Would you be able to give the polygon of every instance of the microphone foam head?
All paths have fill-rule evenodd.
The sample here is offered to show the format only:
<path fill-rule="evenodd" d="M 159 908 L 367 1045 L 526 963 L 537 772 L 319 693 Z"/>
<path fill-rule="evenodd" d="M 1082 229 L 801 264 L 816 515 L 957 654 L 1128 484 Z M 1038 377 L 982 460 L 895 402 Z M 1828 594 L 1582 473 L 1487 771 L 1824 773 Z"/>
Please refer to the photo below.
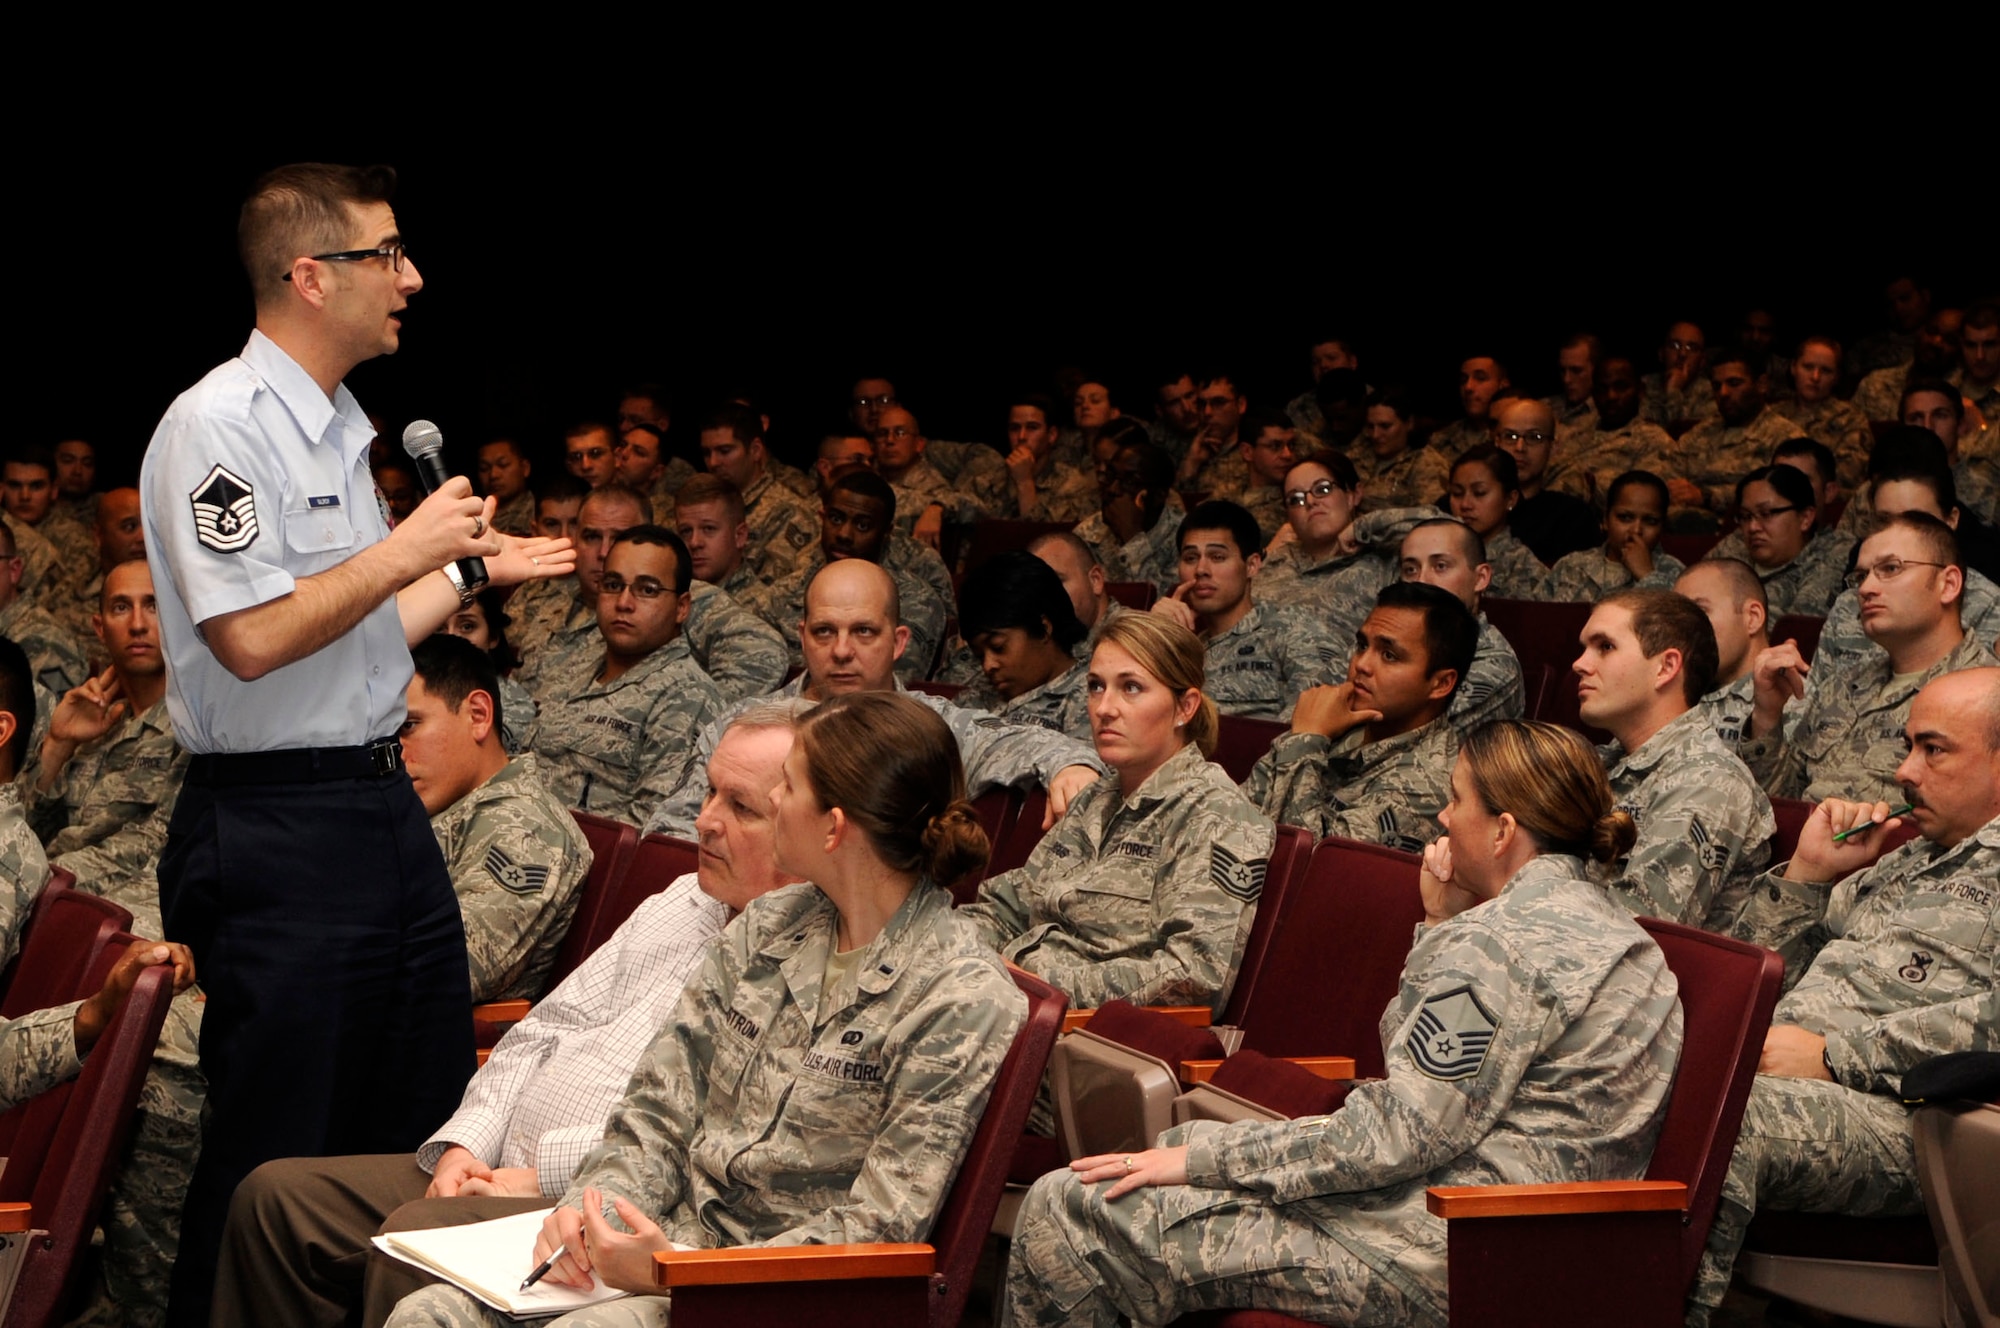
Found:
<path fill-rule="evenodd" d="M 443 449 L 442 433 L 434 423 L 420 419 L 409 424 L 403 434 L 403 445 L 407 454 L 414 458 L 437 454 Z"/>

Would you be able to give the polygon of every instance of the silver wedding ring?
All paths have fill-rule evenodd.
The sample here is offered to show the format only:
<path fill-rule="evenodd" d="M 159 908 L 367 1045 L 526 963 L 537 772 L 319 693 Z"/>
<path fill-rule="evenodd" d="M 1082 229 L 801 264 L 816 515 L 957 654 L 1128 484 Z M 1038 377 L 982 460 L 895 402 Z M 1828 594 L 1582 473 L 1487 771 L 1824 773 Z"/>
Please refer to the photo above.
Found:
<path fill-rule="evenodd" d="M 1134 1165 L 1133 1158 L 1128 1155 L 1123 1159 L 1123 1163 L 1125 1172 L 1130 1173 L 1133 1169 Z"/>
<path fill-rule="evenodd" d="M 486 525 L 483 516 L 475 515 L 474 522 L 473 538 L 477 539 L 482 537 L 486 529 Z"/>
<path fill-rule="evenodd" d="M 539 565 L 539 558 L 531 556 L 531 564 L 538 567 Z"/>

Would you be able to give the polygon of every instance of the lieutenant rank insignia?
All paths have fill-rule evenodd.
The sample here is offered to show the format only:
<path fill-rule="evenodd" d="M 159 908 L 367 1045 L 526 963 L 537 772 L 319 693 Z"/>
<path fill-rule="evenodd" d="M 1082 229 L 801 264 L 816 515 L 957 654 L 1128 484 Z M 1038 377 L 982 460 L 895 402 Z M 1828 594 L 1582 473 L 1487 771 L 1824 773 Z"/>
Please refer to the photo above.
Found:
<path fill-rule="evenodd" d="M 198 542 L 205 547 L 224 553 L 239 552 L 253 543 L 259 532 L 253 493 L 248 483 L 221 465 L 216 463 L 190 495 Z"/>

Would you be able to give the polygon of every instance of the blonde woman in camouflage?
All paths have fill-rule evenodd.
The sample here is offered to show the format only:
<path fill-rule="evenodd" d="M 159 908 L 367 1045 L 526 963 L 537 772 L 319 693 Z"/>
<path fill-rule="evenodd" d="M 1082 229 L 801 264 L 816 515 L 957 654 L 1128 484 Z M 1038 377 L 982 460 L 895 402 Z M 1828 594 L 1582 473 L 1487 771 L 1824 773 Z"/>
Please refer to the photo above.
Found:
<path fill-rule="evenodd" d="M 1221 768 L 1208 761 L 1220 730 L 1216 708 L 1202 690 L 1206 649 L 1195 633 L 1163 616 L 1134 613 L 1108 625 L 1090 661 L 1086 687 L 1094 747 L 1112 773 L 1082 790 L 1021 868 L 986 880 L 976 902 L 959 910 L 1004 957 L 1067 993 L 1072 1007 L 1094 1007 L 1114 998 L 1141 1004 L 1207 1005 L 1219 1014 L 1233 982 L 1275 837 L 1274 823 L 1240 792 Z"/>
<path fill-rule="evenodd" d="M 803 718 L 774 797 L 777 865 L 809 882 L 757 897 L 712 946 L 606 1124 L 603 1143 L 583 1162 L 532 1250 L 521 1250 L 523 1274 L 561 1247 L 549 1280 L 586 1288 L 592 1274 L 635 1295 L 554 1320 L 565 1327 L 666 1328 L 669 1302 L 653 1292 L 653 1255 L 673 1241 L 700 1247 L 921 1241 L 929 1233 L 1027 1005 L 993 952 L 953 912 L 945 886 L 984 864 L 988 845 L 965 796 L 956 743 L 941 718 L 905 695 L 871 691 L 831 699 Z M 433 1286 L 403 1299 L 390 1325 L 499 1325 L 511 1322 L 453 1287 Z"/>
<path fill-rule="evenodd" d="M 1426 849 L 1421 879 L 1427 917 L 1381 1025 L 1387 1078 L 1357 1084 L 1336 1114 L 1290 1121 L 1179 1125 L 1142 1154 L 1085 1158 L 1035 1184 L 1018 1223 L 999 1322 L 1081 1328 L 1118 1322 L 1165 1323 L 1199 1308 L 1254 1305 L 1326 1322 L 1372 1325 L 1444 1322 L 1447 1296 L 1445 1225 L 1425 1212 L 1425 1187 L 1461 1183 L 1516 1183 L 1641 1177 L 1649 1160 L 1681 1048 L 1682 1022 L 1675 980 L 1653 940 L 1585 874 L 1584 858 L 1610 861 L 1633 843 L 1632 820 L 1615 809 L 1601 765 L 1582 737 L 1553 725 L 1500 720 L 1468 735 L 1452 774 L 1452 800 L 1439 818 L 1448 834 Z"/>

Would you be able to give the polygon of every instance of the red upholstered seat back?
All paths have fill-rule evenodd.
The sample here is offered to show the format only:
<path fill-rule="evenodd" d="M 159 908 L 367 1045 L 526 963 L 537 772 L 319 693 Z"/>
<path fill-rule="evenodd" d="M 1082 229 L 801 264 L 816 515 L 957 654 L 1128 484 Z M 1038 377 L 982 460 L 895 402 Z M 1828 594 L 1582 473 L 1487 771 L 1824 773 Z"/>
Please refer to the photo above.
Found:
<path fill-rule="evenodd" d="M 1294 1118 L 1331 1114 L 1344 1103 L 1352 1082 L 1325 1079 L 1292 1062 L 1270 1058 L 1246 1047 L 1224 1061 L 1211 1079 L 1212 1085 Z"/>
<path fill-rule="evenodd" d="M 635 827 L 579 810 L 571 811 L 593 852 L 593 862 L 548 983 L 552 988 L 573 970 L 611 930 L 602 926 L 601 918 L 628 867 L 640 837 Z"/>
<path fill-rule="evenodd" d="M 1241 784 L 1277 739 L 1290 731 L 1287 723 L 1224 714 L 1220 716 L 1219 741 L 1211 759 L 1223 767 L 1232 781 Z"/>
<path fill-rule="evenodd" d="M 1249 1004 L 1262 980 L 1264 964 L 1291 889 L 1303 878 L 1313 850 L 1311 833 L 1297 826 L 1279 825 L 1260 898 L 1234 986 L 1220 1022 L 1227 1025 L 1238 1024 L 1240 1011 Z"/>

